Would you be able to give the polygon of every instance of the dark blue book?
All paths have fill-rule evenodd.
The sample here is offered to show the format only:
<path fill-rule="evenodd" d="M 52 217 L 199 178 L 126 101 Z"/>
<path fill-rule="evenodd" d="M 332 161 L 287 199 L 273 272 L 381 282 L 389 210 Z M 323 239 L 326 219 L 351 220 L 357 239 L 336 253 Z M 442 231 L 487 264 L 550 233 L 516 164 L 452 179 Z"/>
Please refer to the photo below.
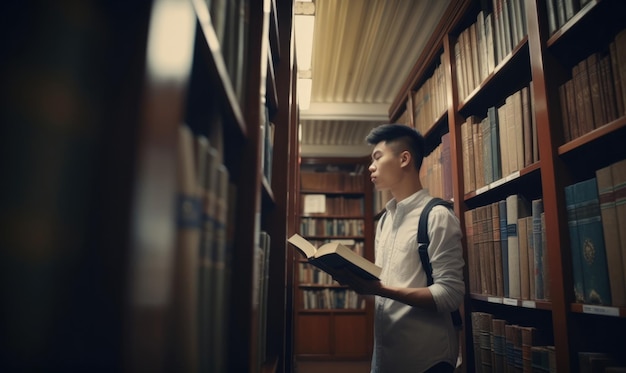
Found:
<path fill-rule="evenodd" d="M 606 253 L 596 178 L 595 177 L 575 184 L 576 212 L 579 245 L 582 256 L 582 265 L 585 296 L 585 303 L 611 306 L 611 296 Z"/>
<path fill-rule="evenodd" d="M 565 196 L 568 228 L 569 228 L 570 247 L 572 259 L 573 271 L 572 271 L 575 302 L 578 303 L 584 303 L 584 287 L 582 265 L 582 257 L 581 250 L 579 246 L 579 238 L 577 224 L 576 214 L 575 185 L 565 186 Z"/>
<path fill-rule="evenodd" d="M 498 202 L 499 207 L 500 229 L 500 245 L 502 256 L 501 254 L 503 273 L 503 289 L 505 297 L 509 297 L 509 282 L 508 259 L 508 242 L 507 219 L 507 213 L 506 200 L 502 200 Z"/>
<path fill-rule="evenodd" d="M 544 272 L 547 265 L 544 261 L 544 256 L 542 241 L 541 214 L 543 211 L 543 204 L 542 199 L 536 199 L 531 202 L 532 226 L 532 243 L 534 254 L 534 275 L 535 287 L 534 298 L 540 300 L 545 299 L 544 288 Z"/>

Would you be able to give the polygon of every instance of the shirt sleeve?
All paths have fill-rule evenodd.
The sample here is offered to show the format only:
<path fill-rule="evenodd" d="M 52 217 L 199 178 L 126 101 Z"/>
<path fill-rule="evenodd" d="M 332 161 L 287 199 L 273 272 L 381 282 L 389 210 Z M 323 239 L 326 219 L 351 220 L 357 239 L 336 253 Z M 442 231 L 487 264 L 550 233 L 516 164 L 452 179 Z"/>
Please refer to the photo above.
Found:
<path fill-rule="evenodd" d="M 464 262 L 461 241 L 462 235 L 459 221 L 452 211 L 442 206 L 436 206 L 430 212 L 428 222 L 428 234 L 430 241 L 428 251 L 433 271 L 433 284 L 429 287 L 439 312 L 448 312 L 457 309 L 462 302 L 465 292 L 463 273 Z"/>

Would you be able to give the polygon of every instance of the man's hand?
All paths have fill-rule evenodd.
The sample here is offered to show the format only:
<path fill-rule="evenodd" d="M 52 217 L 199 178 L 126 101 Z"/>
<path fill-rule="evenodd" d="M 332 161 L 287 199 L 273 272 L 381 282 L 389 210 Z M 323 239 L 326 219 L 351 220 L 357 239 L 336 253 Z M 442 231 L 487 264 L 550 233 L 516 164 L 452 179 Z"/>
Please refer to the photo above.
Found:
<path fill-rule="evenodd" d="M 411 306 L 424 308 L 436 311 L 437 309 L 431 292 L 428 287 L 420 288 L 402 288 L 383 285 L 381 281 L 377 280 L 366 280 L 345 269 L 335 269 L 332 274 L 333 278 L 342 285 L 348 286 L 361 295 L 375 295 L 395 300 Z"/>
<path fill-rule="evenodd" d="M 343 269 L 336 269 L 332 275 L 334 280 L 335 280 L 342 285 L 348 286 L 359 294 L 364 295 L 378 295 L 383 285 L 379 280 L 367 280 L 360 277 L 347 270 Z"/>

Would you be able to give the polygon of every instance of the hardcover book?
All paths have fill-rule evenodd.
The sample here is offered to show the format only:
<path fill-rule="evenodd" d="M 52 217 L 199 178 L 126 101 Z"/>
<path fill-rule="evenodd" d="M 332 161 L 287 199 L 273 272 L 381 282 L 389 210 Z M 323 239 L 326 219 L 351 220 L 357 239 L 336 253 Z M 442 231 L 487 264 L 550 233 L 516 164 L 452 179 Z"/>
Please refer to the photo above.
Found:
<path fill-rule="evenodd" d="M 520 285 L 521 299 L 529 300 L 530 298 L 529 262 L 528 249 L 528 244 L 527 225 L 533 223 L 529 223 L 529 219 L 533 219 L 530 217 L 518 218 L 518 232 L 519 254 L 520 280 Z"/>
<path fill-rule="evenodd" d="M 494 268 L 493 272 L 495 273 L 495 295 L 500 297 L 504 295 L 504 291 L 503 287 L 504 283 L 503 279 L 502 260 L 502 254 L 500 234 L 501 234 L 500 224 L 499 205 L 498 201 L 491 204 L 492 228 L 493 253 L 494 259 Z"/>
<path fill-rule="evenodd" d="M 574 185 L 565 186 L 565 196 L 567 215 L 567 221 L 569 229 L 570 246 L 572 258 L 573 272 L 572 271 L 573 281 L 575 302 L 580 303 L 584 303 L 583 273 L 582 268 L 582 256 L 578 244 L 579 240 L 579 236 L 577 227 L 576 208 Z"/>
<path fill-rule="evenodd" d="M 543 212 L 543 199 L 536 199 L 531 202 L 532 226 L 533 237 L 532 241 L 534 257 L 534 281 L 535 285 L 534 298 L 540 300 L 545 298 L 544 290 L 545 276 L 545 268 L 547 268 L 547 263 L 544 263 L 544 257 L 542 241 L 541 215 Z"/>
<path fill-rule="evenodd" d="M 613 306 L 626 306 L 626 284 L 624 280 L 623 255 L 620 248 L 620 238 L 626 233 L 620 232 L 617 216 L 615 202 L 615 198 L 611 166 L 608 166 L 596 171 L 596 175 L 600 206 L 604 239 L 605 241 L 608 270 Z"/>
<path fill-rule="evenodd" d="M 499 138 L 500 124 L 500 119 L 498 116 L 498 110 L 494 107 L 490 107 L 488 110 L 489 126 L 490 130 L 491 152 L 491 157 L 490 159 L 492 163 L 491 167 L 492 175 L 491 181 L 495 181 L 499 180 L 502 176 L 501 159 L 501 154 Z"/>
<path fill-rule="evenodd" d="M 505 328 L 507 324 L 506 320 L 502 319 L 492 318 L 492 348 L 493 372 L 501 372 L 505 371 L 506 349 L 506 339 Z"/>
<path fill-rule="evenodd" d="M 508 251 L 508 243 L 507 220 L 507 207 L 506 200 L 502 200 L 498 202 L 499 208 L 500 230 L 500 238 L 501 258 L 502 262 L 503 282 L 503 293 L 504 297 L 509 297 L 509 279 L 508 262 L 509 258 Z"/>
<path fill-rule="evenodd" d="M 473 145 L 474 153 L 475 157 L 473 161 L 474 166 L 476 190 L 477 189 L 485 186 L 485 173 L 484 169 L 485 167 L 484 160 L 483 141 L 482 137 L 483 135 L 480 126 L 483 120 L 476 120 L 478 121 L 472 124 L 472 129 Z"/>
<path fill-rule="evenodd" d="M 615 206 L 617 218 L 617 223 L 619 227 L 626 227 L 626 159 L 625 159 L 611 165 L 611 170 L 614 188 L 615 198 Z M 624 273 L 624 280 L 626 285 L 626 233 L 622 234 L 623 230 L 620 233 L 620 245 L 622 256 L 622 266 Z"/>
<path fill-rule="evenodd" d="M 332 275 L 338 270 L 346 269 L 363 278 L 373 280 L 379 279 L 382 268 L 376 265 L 365 258 L 357 254 L 349 248 L 338 242 L 331 242 L 323 245 L 317 248 L 306 239 L 298 234 L 294 234 L 288 240 L 311 264 Z"/>
<path fill-rule="evenodd" d="M 585 296 L 585 303 L 603 305 L 611 305 L 611 296 L 608 276 L 606 254 L 600 211 L 596 179 L 595 177 L 575 184 L 576 214 L 578 234 L 578 245 L 581 256 Z"/>
<path fill-rule="evenodd" d="M 529 295 L 532 300 L 536 299 L 535 296 L 535 267 L 534 262 L 535 258 L 534 247 L 533 219 L 532 212 L 532 206 L 531 209 L 531 216 L 527 217 L 526 236 L 528 251 L 527 255 L 528 261 L 529 285 Z"/>
<path fill-rule="evenodd" d="M 482 170 L 483 172 L 483 177 L 485 185 L 486 185 L 494 181 L 493 174 L 493 169 L 492 154 L 493 156 L 491 139 L 490 118 L 486 117 L 480 122 L 480 129 L 482 141 L 482 147 L 483 155 L 482 159 L 484 166 Z"/>
<path fill-rule="evenodd" d="M 518 299 L 521 298 L 520 250 L 518 235 L 518 219 L 529 215 L 529 209 L 522 196 L 517 194 L 506 197 L 506 207 L 508 250 L 508 263 L 509 285 L 509 297 Z"/>
<path fill-rule="evenodd" d="M 473 220 L 474 210 L 467 210 L 464 212 L 465 220 L 465 231 L 466 235 L 467 255 L 468 261 L 469 283 L 470 293 L 477 293 L 476 288 L 477 281 L 476 276 L 476 260 L 474 256 L 474 224 Z"/>

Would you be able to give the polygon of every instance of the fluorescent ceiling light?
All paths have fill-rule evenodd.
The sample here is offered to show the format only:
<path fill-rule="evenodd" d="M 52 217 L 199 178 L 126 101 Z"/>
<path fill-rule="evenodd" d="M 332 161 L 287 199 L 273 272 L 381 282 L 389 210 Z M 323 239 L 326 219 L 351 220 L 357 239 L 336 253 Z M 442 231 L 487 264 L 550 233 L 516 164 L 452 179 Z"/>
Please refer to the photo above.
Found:
<path fill-rule="evenodd" d="M 296 1 L 295 6 L 295 47 L 298 71 L 298 99 L 300 110 L 308 110 L 310 105 L 312 84 L 312 74 L 311 67 L 315 18 L 315 4 L 311 2 Z"/>
<path fill-rule="evenodd" d="M 298 79 L 298 84 L 297 89 L 299 106 L 301 110 L 307 110 L 309 109 L 311 97 L 312 81 L 311 79 Z"/>
<path fill-rule="evenodd" d="M 315 19 L 314 15 L 295 15 L 295 28 L 296 48 L 296 52 L 298 67 L 299 70 L 310 70 L 311 66 L 313 42 L 314 28 Z"/>

